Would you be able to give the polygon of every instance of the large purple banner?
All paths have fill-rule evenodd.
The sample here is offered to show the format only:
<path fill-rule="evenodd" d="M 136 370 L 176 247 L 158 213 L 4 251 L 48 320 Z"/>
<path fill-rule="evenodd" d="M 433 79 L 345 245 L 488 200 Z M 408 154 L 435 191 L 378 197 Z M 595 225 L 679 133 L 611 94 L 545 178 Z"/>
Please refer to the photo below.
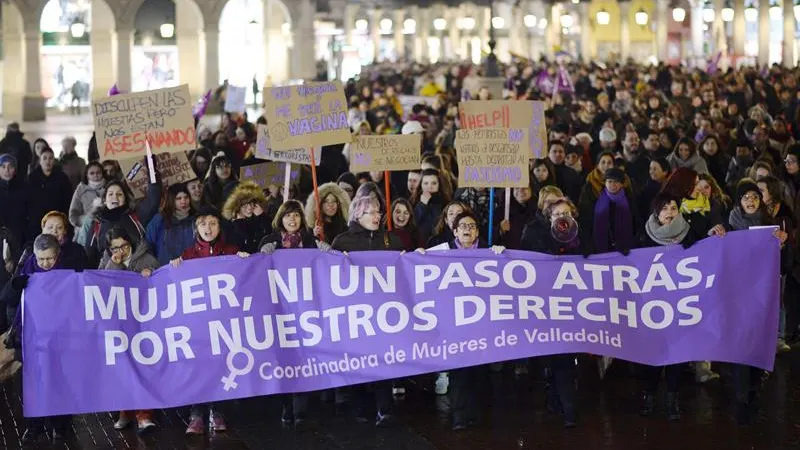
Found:
<path fill-rule="evenodd" d="M 686 251 L 678 246 L 635 250 L 628 256 L 609 254 L 590 257 L 558 257 L 510 250 L 496 257 L 488 249 L 417 253 L 368 252 L 345 255 L 311 250 L 277 251 L 273 256 L 225 257 L 185 262 L 180 268 L 162 268 L 146 279 L 137 274 L 112 271 L 54 272 L 32 276 L 24 297 L 24 403 L 26 416 L 160 408 L 270 394 L 309 391 L 527 357 L 560 353 L 589 353 L 656 365 L 702 360 L 742 363 L 772 370 L 779 308 L 779 247 L 770 230 L 754 230 L 701 241 Z"/>

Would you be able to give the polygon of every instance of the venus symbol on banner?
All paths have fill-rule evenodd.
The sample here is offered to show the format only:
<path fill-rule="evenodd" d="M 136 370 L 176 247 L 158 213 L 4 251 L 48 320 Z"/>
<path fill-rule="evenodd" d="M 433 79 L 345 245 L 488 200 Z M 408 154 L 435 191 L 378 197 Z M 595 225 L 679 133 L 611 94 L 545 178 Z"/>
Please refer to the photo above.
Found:
<path fill-rule="evenodd" d="M 249 349 L 242 347 L 237 348 L 239 349 L 231 350 L 226 357 L 226 363 L 230 372 L 227 376 L 223 376 L 221 380 L 223 384 L 223 389 L 227 391 L 238 388 L 238 384 L 235 380 L 237 376 L 243 376 L 249 374 L 252 370 L 254 366 L 254 357 L 252 353 Z M 246 358 L 246 362 L 244 368 L 237 368 L 234 362 L 235 356 L 242 353 Z"/>

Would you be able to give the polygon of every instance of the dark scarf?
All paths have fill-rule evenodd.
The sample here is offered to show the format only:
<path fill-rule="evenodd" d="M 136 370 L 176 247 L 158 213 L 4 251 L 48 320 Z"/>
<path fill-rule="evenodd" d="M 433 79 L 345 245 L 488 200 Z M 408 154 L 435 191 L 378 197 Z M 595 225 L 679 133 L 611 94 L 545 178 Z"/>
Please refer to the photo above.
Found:
<path fill-rule="evenodd" d="M 282 240 L 281 244 L 283 249 L 287 249 L 302 248 L 302 236 L 299 231 L 295 233 L 281 232 Z"/>
<path fill-rule="evenodd" d="M 734 230 L 746 230 L 754 226 L 760 226 L 764 225 L 763 220 L 762 211 L 760 210 L 753 214 L 748 214 L 744 212 L 740 206 L 736 206 L 731 212 L 729 218 L 729 223 Z"/>
<path fill-rule="evenodd" d="M 616 194 L 611 194 L 604 188 L 595 205 L 595 214 L 593 228 L 595 248 L 596 252 L 601 253 L 607 252 L 613 249 L 624 250 L 631 249 L 633 241 L 633 232 L 632 217 L 627 197 L 623 188 Z M 611 208 L 612 202 L 614 206 L 613 243 L 609 234 L 609 225 L 611 218 Z"/>
<path fill-rule="evenodd" d="M 99 212 L 99 218 L 108 222 L 115 223 L 120 221 L 124 215 L 126 215 L 129 211 L 127 207 L 125 206 L 118 207 L 110 210 L 104 205 Z"/>

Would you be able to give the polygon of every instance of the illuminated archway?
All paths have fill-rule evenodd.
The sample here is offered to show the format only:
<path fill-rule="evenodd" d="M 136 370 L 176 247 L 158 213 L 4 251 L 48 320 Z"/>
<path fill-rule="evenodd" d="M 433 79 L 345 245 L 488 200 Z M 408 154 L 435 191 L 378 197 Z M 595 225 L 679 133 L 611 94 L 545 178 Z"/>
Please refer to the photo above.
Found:
<path fill-rule="evenodd" d="M 42 93 L 47 100 L 45 106 L 66 109 L 71 105 L 88 106 L 91 99 L 92 71 L 92 57 L 90 41 L 92 18 L 91 3 L 87 0 L 50 0 L 43 8 L 40 18 L 40 30 L 42 34 L 41 60 L 42 82 Z"/>
<path fill-rule="evenodd" d="M 145 0 L 137 11 L 135 19 L 135 31 L 133 52 L 131 56 L 132 80 L 132 90 L 136 92 L 176 86 L 179 84 L 179 56 L 176 38 L 176 5 L 170 0 Z"/>
<path fill-rule="evenodd" d="M 229 0 L 221 12 L 219 24 L 219 69 L 220 83 L 227 79 L 230 85 L 246 87 L 246 103 L 251 104 L 256 100 L 251 88 L 254 78 L 260 87 L 266 76 L 264 25 L 265 9 L 263 0 Z"/>

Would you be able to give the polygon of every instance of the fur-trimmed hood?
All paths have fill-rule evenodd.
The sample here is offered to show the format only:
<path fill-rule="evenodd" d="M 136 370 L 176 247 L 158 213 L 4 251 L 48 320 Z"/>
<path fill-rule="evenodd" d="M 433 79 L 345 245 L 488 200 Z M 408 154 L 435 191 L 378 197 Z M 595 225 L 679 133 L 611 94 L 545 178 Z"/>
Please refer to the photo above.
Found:
<path fill-rule="evenodd" d="M 351 202 L 349 197 L 343 189 L 338 186 L 338 183 L 330 182 L 322 185 L 318 187 L 319 197 L 324 203 L 324 199 L 330 194 L 333 194 L 337 199 L 339 203 L 343 221 L 346 223 Z M 316 213 L 316 200 L 314 195 L 310 195 L 307 200 L 305 211 L 306 221 L 309 227 L 313 228 L 317 218 Z"/>
<path fill-rule="evenodd" d="M 247 180 L 240 182 L 228 197 L 222 209 L 222 216 L 228 220 L 232 220 L 241 207 L 251 202 L 256 202 L 261 205 L 263 209 L 266 209 L 267 200 L 266 196 L 260 186 L 254 182 Z"/>

